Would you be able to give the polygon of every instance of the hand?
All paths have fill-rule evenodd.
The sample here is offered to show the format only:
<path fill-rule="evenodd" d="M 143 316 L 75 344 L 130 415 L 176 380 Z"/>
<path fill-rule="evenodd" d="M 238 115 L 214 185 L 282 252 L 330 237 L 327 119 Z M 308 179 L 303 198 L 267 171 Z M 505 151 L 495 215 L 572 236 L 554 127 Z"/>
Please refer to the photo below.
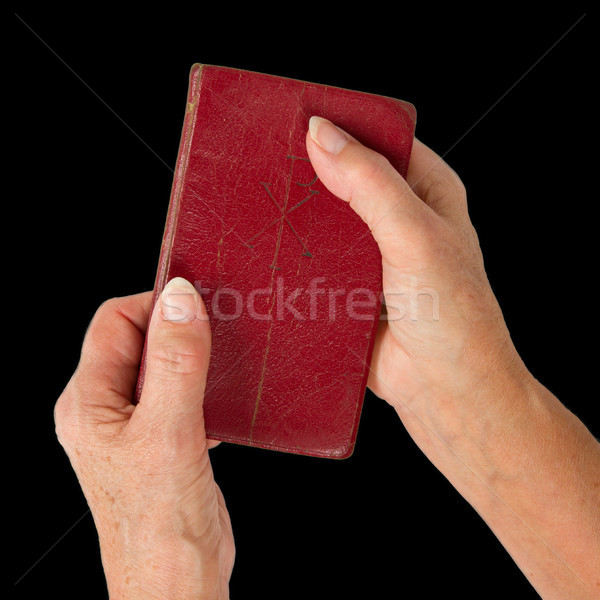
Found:
<path fill-rule="evenodd" d="M 55 417 L 57 434 L 70 459 L 90 507 L 99 534 L 102 559 L 111 599 L 167 598 L 227 598 L 235 551 L 231 525 L 222 493 L 214 481 L 208 450 L 217 443 L 206 441 L 203 418 L 203 398 L 211 344 L 210 328 L 203 302 L 191 284 L 180 278 L 169 283 L 153 311 L 148 333 L 145 381 L 139 405 L 132 404 L 151 303 L 151 293 L 110 300 L 101 306 L 91 323 L 86 335 L 78 368 L 56 404 Z"/>
<path fill-rule="evenodd" d="M 391 166 L 388 161 L 324 119 L 312 117 L 306 143 L 309 158 L 321 182 L 338 197 L 348 203 L 370 228 L 382 254 L 383 289 L 388 319 L 380 323 L 371 364 L 368 387 L 394 407 L 414 441 L 485 520 L 542 597 L 555 599 L 594 598 L 600 588 L 597 566 L 600 544 L 597 516 L 600 512 L 600 445 L 582 423 L 529 373 L 514 347 L 486 275 L 477 236 L 469 220 L 464 186 L 456 174 L 431 150 L 415 139 L 406 181 Z"/>
<path fill-rule="evenodd" d="M 526 372 L 511 341 L 500 310 L 488 282 L 476 233 L 469 220 L 464 186 L 459 178 L 434 152 L 415 139 L 407 177 L 403 179 L 382 156 L 366 148 L 324 120 L 313 119 L 311 133 L 331 141 L 337 133 L 341 147 L 334 153 L 325 152 L 308 136 L 308 150 L 311 161 L 322 182 L 338 197 L 348 202 L 369 227 L 381 250 L 383 266 L 383 288 L 387 315 L 380 323 L 372 360 L 372 368 L 368 384 L 371 390 L 401 411 L 429 396 L 468 395 L 480 387 L 480 380 L 509 372 L 521 378 Z"/>

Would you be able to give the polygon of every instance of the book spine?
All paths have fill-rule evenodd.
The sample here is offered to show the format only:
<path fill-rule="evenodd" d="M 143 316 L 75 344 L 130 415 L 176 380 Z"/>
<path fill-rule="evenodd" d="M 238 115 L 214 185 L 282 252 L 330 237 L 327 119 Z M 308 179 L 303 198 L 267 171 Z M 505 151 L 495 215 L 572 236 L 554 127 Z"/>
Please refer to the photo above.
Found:
<path fill-rule="evenodd" d="M 203 65 L 195 64 L 190 71 L 188 96 L 184 121 L 169 205 L 154 289 L 154 299 L 155 303 L 167 282 L 166 279 L 169 269 L 171 248 L 175 232 L 180 203 L 180 199 L 184 184 L 186 172 L 189 160 L 189 151 L 195 123 L 196 113 L 196 108 L 200 90 Z"/>
<path fill-rule="evenodd" d="M 200 93 L 203 65 L 199 64 L 194 64 L 191 69 L 189 77 L 188 95 L 184 120 L 176 164 L 165 226 L 162 241 L 158 267 L 154 285 L 152 305 L 149 317 L 152 315 L 153 309 L 165 285 L 169 269 L 171 250 L 176 228 L 182 190 L 189 159 L 189 152 L 195 124 L 197 103 Z M 145 342 L 141 363 L 140 370 L 136 387 L 135 402 L 139 402 L 143 386 L 145 369 L 146 344 Z"/>

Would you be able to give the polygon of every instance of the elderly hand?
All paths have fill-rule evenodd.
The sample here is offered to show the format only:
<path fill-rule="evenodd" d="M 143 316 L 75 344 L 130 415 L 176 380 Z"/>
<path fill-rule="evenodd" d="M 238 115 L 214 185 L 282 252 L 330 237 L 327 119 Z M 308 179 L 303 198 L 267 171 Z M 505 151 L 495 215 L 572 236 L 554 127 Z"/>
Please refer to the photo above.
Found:
<path fill-rule="evenodd" d="M 203 302 L 192 285 L 181 279 L 174 279 L 166 287 L 153 312 L 148 331 L 145 383 L 139 405 L 132 404 L 151 303 L 151 293 L 110 300 L 101 306 L 91 323 L 84 341 L 79 366 L 56 404 L 55 418 L 58 437 L 69 457 L 90 507 L 99 534 L 102 559 L 111 599 L 163 598 L 228 598 L 228 585 L 234 561 L 234 543 L 230 521 L 221 492 L 214 480 L 208 451 L 213 442 L 207 442 L 204 431 L 202 402 L 210 353 L 211 333 Z"/>
<path fill-rule="evenodd" d="M 597 598 L 600 590 L 598 559 L 600 555 L 600 445 L 582 423 L 529 373 L 514 347 L 486 275 L 478 241 L 468 215 L 465 189 L 457 175 L 431 150 L 415 139 L 406 181 L 391 166 L 388 161 L 324 119 L 312 117 L 306 143 L 311 162 L 322 183 L 339 198 L 347 202 L 367 224 L 381 251 L 387 320 L 381 322 L 372 358 L 369 387 L 394 407 L 414 441 L 485 520 L 543 598 L 554 599 Z"/>

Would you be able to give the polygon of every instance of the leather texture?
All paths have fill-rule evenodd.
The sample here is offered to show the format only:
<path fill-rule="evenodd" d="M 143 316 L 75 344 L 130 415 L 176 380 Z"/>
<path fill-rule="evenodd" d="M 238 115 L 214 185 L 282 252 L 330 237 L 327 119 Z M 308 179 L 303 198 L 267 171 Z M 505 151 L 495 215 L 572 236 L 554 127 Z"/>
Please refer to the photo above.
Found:
<path fill-rule="evenodd" d="M 406 175 L 414 134 L 416 111 L 410 103 L 382 96 L 230 68 L 195 64 L 192 68 L 185 118 L 155 286 L 155 301 L 169 279 L 179 276 L 190 280 L 202 294 L 211 320 L 212 348 L 204 407 L 207 436 L 211 439 L 312 456 L 346 458 L 353 453 L 369 370 L 369 364 L 381 307 L 381 255 L 366 225 L 347 204 L 331 194 L 319 181 L 307 157 L 305 141 L 309 118 L 314 114 L 331 120 L 363 143 L 386 156 L 400 173 Z M 143 385 L 143 364 L 138 385 L 138 399 Z"/>

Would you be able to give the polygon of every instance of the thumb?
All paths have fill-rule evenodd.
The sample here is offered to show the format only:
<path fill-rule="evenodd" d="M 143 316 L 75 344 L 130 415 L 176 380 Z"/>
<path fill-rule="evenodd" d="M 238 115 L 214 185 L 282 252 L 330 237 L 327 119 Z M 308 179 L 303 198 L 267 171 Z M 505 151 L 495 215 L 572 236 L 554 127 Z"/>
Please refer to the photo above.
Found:
<path fill-rule="evenodd" d="M 364 146 L 351 136 L 325 119 L 314 116 L 310 119 L 307 137 L 307 149 L 311 163 L 318 177 L 331 192 L 349 204 L 368 226 L 379 246 L 383 256 L 391 256 L 399 241 L 408 242 L 423 225 L 431 210 L 414 193 L 406 181 L 382 155 Z"/>
<path fill-rule="evenodd" d="M 133 415 L 162 430 L 178 431 L 183 426 L 193 428 L 196 436 L 201 437 L 204 429 L 203 414 L 203 402 L 211 348 L 211 331 L 205 307 L 201 297 L 191 283 L 179 277 L 168 282 L 155 305 L 148 328 L 144 382 L 139 404 Z"/>

